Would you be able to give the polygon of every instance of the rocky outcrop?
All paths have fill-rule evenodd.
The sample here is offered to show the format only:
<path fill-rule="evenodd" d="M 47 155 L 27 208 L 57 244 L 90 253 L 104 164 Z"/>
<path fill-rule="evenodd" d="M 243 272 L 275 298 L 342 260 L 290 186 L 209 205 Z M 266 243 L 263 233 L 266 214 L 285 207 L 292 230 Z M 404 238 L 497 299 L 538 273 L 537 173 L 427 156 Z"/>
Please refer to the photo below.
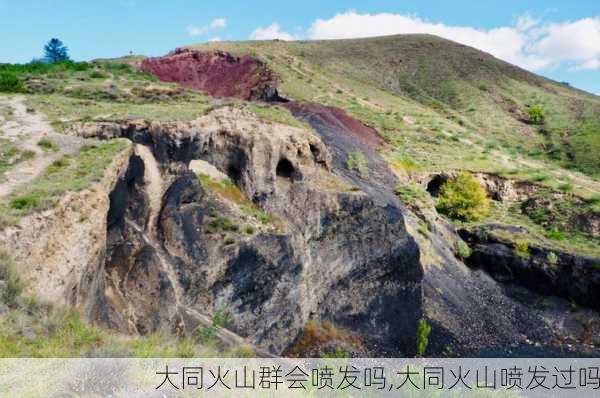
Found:
<path fill-rule="evenodd" d="M 98 272 L 104 261 L 106 246 L 107 214 L 110 206 L 108 193 L 112 191 L 118 178 L 127 168 L 131 150 L 125 150 L 118 155 L 107 169 L 102 180 L 85 190 L 78 192 L 71 192 L 64 196 L 58 204 L 51 209 L 25 217 L 15 226 L 6 228 L 0 231 L 0 243 L 14 258 L 19 267 L 20 277 L 35 290 L 37 296 L 48 301 L 74 305 L 87 312 L 89 308 L 89 290 L 97 281 Z"/>
<path fill-rule="evenodd" d="M 474 172 L 473 175 L 484 188 L 491 199 L 501 202 L 515 202 L 525 200 L 545 187 L 531 182 L 507 178 L 492 173 Z M 444 183 L 449 179 L 456 176 L 460 170 L 452 170 L 439 173 L 427 174 L 415 177 L 416 182 L 420 184 L 433 196 L 437 196 L 439 190 Z"/>
<path fill-rule="evenodd" d="M 503 283 L 511 283 L 518 284 L 544 295 L 555 295 L 595 309 L 600 309 L 600 267 L 598 267 L 597 259 L 581 255 L 576 255 L 533 245 L 529 245 L 525 248 L 517 249 L 514 243 L 500 239 L 489 233 L 489 228 L 501 228 L 507 232 L 519 232 L 519 227 L 491 226 L 485 228 L 463 229 L 459 232 L 472 248 L 472 254 L 467 261 L 469 265 L 483 268 L 495 279 Z"/>
<path fill-rule="evenodd" d="M 432 327 L 427 354 L 477 355 L 486 350 L 497 352 L 529 343 L 552 348 L 568 336 L 579 345 L 582 326 L 563 326 L 564 312 L 539 310 L 508 288 L 509 284 L 484 268 L 466 266 L 454 253 L 459 236 L 433 209 L 416 214 L 398 200 L 392 190 L 399 182 L 374 148 L 326 112 L 313 113 L 307 108 L 293 110 L 298 118 L 310 124 L 314 131 L 261 121 L 246 111 L 224 106 L 190 123 L 135 121 L 116 123 L 83 123 L 71 131 L 82 136 L 109 139 L 125 136 L 135 143 L 134 151 L 107 198 L 104 256 L 94 266 L 93 282 L 81 286 L 88 316 L 96 322 L 127 332 L 144 334 L 160 329 L 187 334 L 210 322 L 211 313 L 224 312 L 231 319 L 225 339 L 244 339 L 272 354 L 293 353 L 316 356 L 321 349 L 333 352 L 338 348 L 359 355 L 394 356 L 415 354 L 417 321 L 424 317 Z M 314 322 L 344 331 L 333 335 L 350 337 L 336 340 L 329 332 L 317 332 L 316 345 L 306 344 L 307 326 Z M 348 167 L 348 155 L 361 152 L 367 171 Z M 199 178 L 189 168 L 201 162 L 215 170 Z"/>
<path fill-rule="evenodd" d="M 140 69 L 152 74 L 162 81 L 167 82 L 175 82 L 189 88 L 204 91 L 214 97 L 234 97 L 249 100 L 276 101 L 284 101 L 277 93 L 277 79 L 264 63 L 253 57 L 246 55 L 238 57 L 224 51 L 203 52 L 186 49 L 178 49 L 167 55 L 162 57 L 144 59 L 140 65 Z"/>
<path fill-rule="evenodd" d="M 364 337 L 365 347 L 375 355 L 397 355 L 414 351 L 416 323 L 421 316 L 421 269 L 416 245 L 407 233 L 400 210 L 351 186 L 352 180 L 331 171 L 335 166 L 329 151 L 320 138 L 307 130 L 282 125 L 261 123 L 251 114 L 228 107 L 190 123 L 159 123 L 133 122 L 79 126 L 81 135 L 105 138 L 123 136 L 148 147 L 159 164 L 165 188 L 153 238 L 147 227 L 152 213 L 148 192 L 147 161 L 138 156 L 132 156 L 129 169 L 111 195 L 107 239 L 108 246 L 104 282 L 94 295 L 98 297 L 95 319 L 116 328 L 143 334 L 161 327 L 186 329 L 190 311 L 205 314 L 223 309 L 232 317 L 231 330 L 274 353 L 284 352 L 311 319 L 325 320 Z M 240 204 L 210 192 L 187 167 L 195 159 L 206 161 L 226 175 L 243 193 L 248 203 Z M 241 227 L 248 222 L 248 207 L 267 212 L 280 226 L 247 232 Z"/>

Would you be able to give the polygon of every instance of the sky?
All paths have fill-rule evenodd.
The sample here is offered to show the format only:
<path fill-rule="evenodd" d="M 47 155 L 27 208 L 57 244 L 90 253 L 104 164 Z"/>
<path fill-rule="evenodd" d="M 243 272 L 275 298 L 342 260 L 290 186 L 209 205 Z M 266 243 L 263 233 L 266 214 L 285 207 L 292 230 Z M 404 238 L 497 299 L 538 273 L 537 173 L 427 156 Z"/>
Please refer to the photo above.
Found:
<path fill-rule="evenodd" d="M 208 41 L 262 39 L 300 40 L 363 37 L 402 33 L 431 33 L 481 49 L 497 57 L 542 75 L 600 95 L 600 0 L 513 0 L 493 1 L 485 0 L 421 1 L 363 0 L 359 1 L 309 0 L 296 1 L 248 0 L 112 0 L 92 1 L 70 0 L 0 0 L 0 62 L 22 63 L 41 56 L 44 43 L 52 37 L 58 37 L 69 47 L 72 58 L 79 60 L 120 56 L 132 53 L 153 56 L 162 55 L 179 46 Z"/>

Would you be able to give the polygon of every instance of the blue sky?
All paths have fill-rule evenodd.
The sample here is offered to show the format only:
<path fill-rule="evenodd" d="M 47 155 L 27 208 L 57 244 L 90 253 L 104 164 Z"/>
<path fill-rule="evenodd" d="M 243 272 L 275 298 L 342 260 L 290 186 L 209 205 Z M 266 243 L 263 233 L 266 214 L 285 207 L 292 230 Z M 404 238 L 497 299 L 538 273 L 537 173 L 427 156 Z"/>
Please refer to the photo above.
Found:
<path fill-rule="evenodd" d="M 461 0 L 428 2 L 418 1 L 328 1 L 305 0 L 298 2 L 281 1 L 173 0 L 168 1 L 116 0 L 91 1 L 59 0 L 18 1 L 0 0 L 0 35 L 3 39 L 0 48 L 0 62 L 26 62 L 41 55 L 41 47 L 51 37 L 60 37 L 69 47 L 73 58 L 80 60 L 124 55 L 130 53 L 160 56 L 178 46 L 210 40 L 245 40 L 251 38 L 313 39 L 320 38 L 360 37 L 393 33 L 426 32 L 440 35 L 487 51 L 501 58 L 558 81 L 566 81 L 577 87 L 600 95 L 600 7 L 598 0 L 560 1 L 556 0 L 536 1 L 466 1 Z"/>

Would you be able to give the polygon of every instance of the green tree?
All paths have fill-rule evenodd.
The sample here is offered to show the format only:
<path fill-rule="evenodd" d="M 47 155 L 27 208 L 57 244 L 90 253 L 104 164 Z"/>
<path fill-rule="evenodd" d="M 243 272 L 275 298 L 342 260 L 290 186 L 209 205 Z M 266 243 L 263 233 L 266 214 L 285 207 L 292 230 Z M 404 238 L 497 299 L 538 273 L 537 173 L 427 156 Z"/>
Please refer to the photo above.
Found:
<path fill-rule="evenodd" d="M 52 38 L 44 47 L 44 59 L 46 62 L 53 63 L 68 61 L 70 60 L 68 53 L 68 48 L 64 45 L 62 41 L 56 38 Z"/>
<path fill-rule="evenodd" d="M 489 211 L 489 202 L 484 189 L 470 173 L 466 172 L 460 172 L 457 176 L 448 180 L 442 187 L 440 191 L 436 209 L 440 212 L 447 215 L 452 218 L 464 221 L 476 221 L 487 215 Z"/>

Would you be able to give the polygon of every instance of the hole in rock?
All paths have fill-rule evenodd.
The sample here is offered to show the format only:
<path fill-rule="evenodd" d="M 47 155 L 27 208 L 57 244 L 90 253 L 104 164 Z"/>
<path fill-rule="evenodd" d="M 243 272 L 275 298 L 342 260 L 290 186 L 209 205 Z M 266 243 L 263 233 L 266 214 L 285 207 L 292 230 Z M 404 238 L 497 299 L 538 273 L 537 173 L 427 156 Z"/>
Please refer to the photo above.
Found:
<path fill-rule="evenodd" d="M 435 175 L 429 182 L 426 189 L 433 197 L 438 196 L 440 190 L 442 185 L 448 180 L 448 177 L 443 175 Z"/>
<path fill-rule="evenodd" d="M 291 179 L 293 176 L 295 172 L 294 166 L 292 164 L 288 159 L 282 158 L 278 163 L 276 169 L 276 176 Z"/>

